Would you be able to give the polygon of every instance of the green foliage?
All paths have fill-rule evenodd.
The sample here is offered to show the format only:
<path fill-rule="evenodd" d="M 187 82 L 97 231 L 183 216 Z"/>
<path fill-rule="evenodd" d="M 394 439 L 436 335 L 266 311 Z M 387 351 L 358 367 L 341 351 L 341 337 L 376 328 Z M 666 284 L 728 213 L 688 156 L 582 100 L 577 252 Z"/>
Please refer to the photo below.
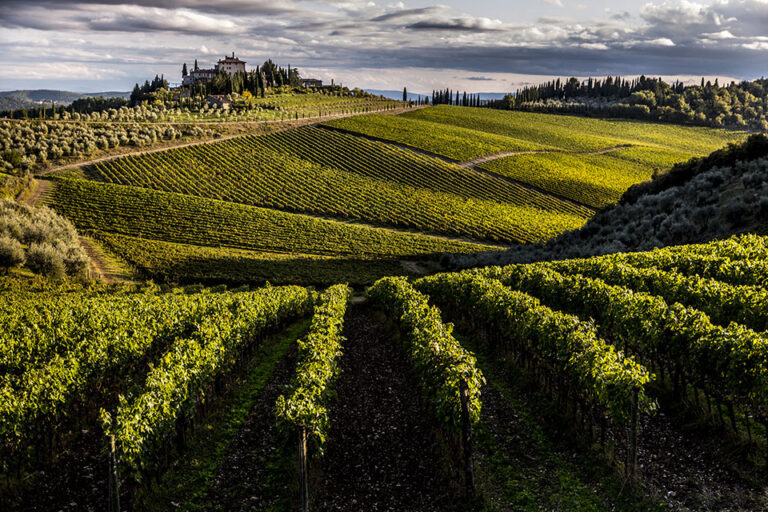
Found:
<path fill-rule="evenodd" d="M 565 276 L 547 268 L 545 263 L 524 266 L 488 267 L 483 274 L 499 278 L 505 284 L 540 298 L 548 305 L 596 319 L 603 331 L 609 333 L 616 341 L 638 354 L 641 360 L 653 362 L 678 378 L 684 376 L 686 380 L 704 389 L 713 396 L 729 403 L 743 403 L 762 418 L 768 398 L 768 340 L 765 336 L 734 322 L 727 327 L 714 326 L 708 316 L 700 311 L 678 304 L 669 305 L 662 298 L 616 286 L 579 275 Z"/>
<path fill-rule="evenodd" d="M 10 269 L 23 265 L 26 259 L 24 249 L 19 241 L 6 235 L 0 236 L 0 267 L 7 273 Z"/>
<path fill-rule="evenodd" d="M 49 200 L 55 209 L 72 221 L 81 230 L 109 232 L 170 242 L 291 254 L 312 254 L 324 256 L 379 257 L 396 257 L 487 250 L 493 247 L 442 239 L 414 233 L 405 233 L 362 226 L 216 200 L 212 200 L 186 195 L 153 191 L 135 187 L 96 183 L 82 180 L 56 179 Z"/>
<path fill-rule="evenodd" d="M 609 77 L 603 82 L 590 79 L 586 84 L 572 77 L 569 81 L 559 81 L 525 88 L 517 92 L 518 99 L 517 107 L 524 110 L 568 113 L 602 117 L 627 117 L 676 123 L 740 129 L 763 130 L 768 126 L 768 119 L 765 114 L 768 109 L 768 81 L 764 78 L 750 82 L 732 83 L 724 87 L 702 81 L 701 85 L 685 86 L 679 82 L 670 85 L 659 79 L 643 77 L 630 82 L 619 77 Z"/>
<path fill-rule="evenodd" d="M 159 467 L 158 454 L 176 428 L 179 421 L 183 424 L 212 392 L 215 379 L 227 371 L 267 333 L 307 313 L 313 299 L 312 294 L 302 287 L 267 288 L 257 292 L 227 295 L 230 300 L 216 303 L 197 319 L 193 333 L 175 339 L 154 367 L 148 373 L 144 384 L 135 395 L 122 397 L 114 415 L 102 409 L 102 421 L 105 431 L 116 435 L 122 462 L 133 470 L 146 471 Z"/>
<path fill-rule="evenodd" d="M 727 326 L 732 322 L 738 322 L 758 331 L 768 330 L 768 312 L 762 306 L 768 302 L 768 290 L 746 286 L 734 286 L 712 279 L 683 275 L 679 273 L 649 268 L 636 268 L 614 261 L 609 257 L 592 260 L 576 260 L 552 263 L 546 266 L 556 271 L 568 274 L 578 274 L 600 279 L 608 283 L 659 296 L 669 303 L 678 302 L 699 309 L 708 315 L 714 323 Z"/>
<path fill-rule="evenodd" d="M 399 326 L 406 351 L 422 387 L 422 391 L 434 408 L 439 422 L 447 431 L 457 431 L 460 427 L 461 403 L 459 391 L 462 378 L 467 382 L 469 390 L 469 409 L 471 422 L 479 421 L 481 407 L 480 390 L 485 381 L 472 353 L 464 349 L 452 335 L 453 326 L 442 322 L 439 310 L 428 303 L 428 297 L 417 291 L 403 278 L 388 277 L 380 280 L 368 289 L 368 295 L 377 305 L 395 318 Z"/>
<path fill-rule="evenodd" d="M 195 322 L 195 313 L 206 310 L 215 302 L 226 300 L 219 295 L 190 296 L 142 294 L 116 295 L 109 293 L 92 295 L 81 290 L 68 291 L 59 286 L 37 293 L 7 290 L 0 296 L 0 374 L 0 443 L 6 464 L 20 463 L 29 446 L 31 454 L 43 447 L 36 441 L 66 426 L 73 416 L 73 404 L 82 404 L 91 413 L 108 402 L 112 393 L 120 389 L 131 376 L 176 336 L 183 335 Z"/>
<path fill-rule="evenodd" d="M 583 224 L 589 210 L 582 209 L 577 213 L 563 202 L 551 198 L 547 209 L 540 207 L 541 201 L 506 203 L 470 198 L 379 179 L 326 167 L 266 148 L 258 137 L 241 137 L 217 143 L 181 148 L 100 162 L 87 169 L 92 178 L 117 184 L 138 186 L 270 208 L 363 221 L 380 225 L 413 228 L 422 231 L 499 242 L 530 241 L 541 240 Z"/>
<path fill-rule="evenodd" d="M 593 325 L 542 305 L 538 300 L 523 293 L 511 290 L 498 281 L 470 273 L 460 274 L 440 274 L 418 280 L 415 286 L 442 303 L 448 304 L 474 325 L 482 325 L 493 332 L 501 332 L 505 343 L 511 344 L 516 352 L 544 363 L 545 367 L 564 377 L 573 391 L 579 395 L 588 403 L 597 405 L 609 415 L 615 423 L 624 424 L 630 421 L 634 392 L 638 392 L 640 412 L 651 412 L 655 407 L 653 401 L 645 394 L 645 387 L 652 377 L 648 370 L 599 337 Z"/>
<path fill-rule="evenodd" d="M 5 249 L 8 264 L 5 269 L 24 263 L 32 272 L 56 279 L 62 279 L 65 275 L 76 276 L 84 276 L 88 270 L 89 259 L 81 246 L 77 233 L 71 223 L 47 207 L 34 209 L 7 199 L 0 199 L 0 238 L 6 238 Z M 21 258 L 18 254 L 21 249 Z"/>
<path fill-rule="evenodd" d="M 299 352 L 296 373 L 293 379 L 288 393 L 278 397 L 275 407 L 275 413 L 279 423 L 285 430 L 294 431 L 301 428 L 305 429 L 321 448 L 325 442 L 329 426 L 328 407 L 335 397 L 332 386 L 339 372 L 338 359 L 342 355 L 344 317 L 352 291 L 347 285 L 336 285 L 329 288 L 319 297 L 308 334 L 298 341 Z"/>
<path fill-rule="evenodd" d="M 764 288 L 768 286 L 768 237 L 752 234 L 734 235 L 726 240 L 697 245 L 673 246 L 648 252 L 630 253 L 620 253 L 599 259 L 644 268 L 655 268 L 661 271 L 673 271 L 687 275 L 713 279 L 738 286 L 755 286 Z"/>

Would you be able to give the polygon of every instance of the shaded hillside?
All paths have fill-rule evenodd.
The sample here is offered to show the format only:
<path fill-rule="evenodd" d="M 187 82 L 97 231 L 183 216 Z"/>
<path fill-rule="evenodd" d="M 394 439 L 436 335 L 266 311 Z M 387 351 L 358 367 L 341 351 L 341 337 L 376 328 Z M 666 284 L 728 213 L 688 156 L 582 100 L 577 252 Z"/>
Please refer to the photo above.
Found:
<path fill-rule="evenodd" d="M 28 90 L 0 91 L 0 111 L 13 110 L 24 108 L 30 108 L 38 106 L 41 102 L 63 104 L 69 104 L 78 99 L 88 97 L 128 97 L 130 93 L 113 91 L 106 92 L 86 93 L 79 93 L 66 91 L 41 89 L 42 90 Z"/>
<path fill-rule="evenodd" d="M 676 165 L 667 173 L 656 176 L 650 181 L 635 185 L 626 192 L 618 204 L 601 210 L 581 229 L 569 232 L 542 244 L 520 245 L 506 251 L 459 257 L 452 263 L 462 267 L 592 256 L 627 251 L 637 251 L 672 245 L 702 242 L 725 237 L 738 232 L 758 230 L 768 222 L 768 137 L 759 134 L 752 136 L 741 145 L 732 145 L 705 158 L 695 158 L 685 163 Z"/>

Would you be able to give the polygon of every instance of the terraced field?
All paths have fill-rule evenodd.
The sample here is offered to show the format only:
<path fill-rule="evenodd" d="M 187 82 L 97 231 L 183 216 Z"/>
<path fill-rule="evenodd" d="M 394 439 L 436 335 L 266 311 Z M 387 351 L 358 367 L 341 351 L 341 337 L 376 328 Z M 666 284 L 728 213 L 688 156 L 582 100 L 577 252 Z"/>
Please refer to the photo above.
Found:
<path fill-rule="evenodd" d="M 47 200 L 58 212 L 72 220 L 77 228 L 87 231 L 101 231 L 170 242 L 292 254 L 312 254 L 324 256 L 387 257 L 415 256 L 442 253 L 461 253 L 493 249 L 491 246 L 455 241 L 413 233 L 401 232 L 339 222 L 227 202 L 133 187 L 98 183 L 82 180 L 56 179 Z"/>
<path fill-rule="evenodd" d="M 158 282 L 256 284 L 267 282 L 274 284 L 295 283 L 305 285 L 323 286 L 331 282 L 344 282 L 354 285 L 366 285 L 383 276 L 413 274 L 396 258 L 331 257 L 297 253 L 293 254 L 256 251 L 185 244 L 128 236 L 105 232 L 97 232 L 93 236 L 111 252 L 118 255 L 146 278 L 151 278 Z"/>
<path fill-rule="evenodd" d="M 407 177 L 402 167 L 385 173 L 399 174 L 399 181 L 378 179 L 365 174 L 375 174 L 361 165 L 356 173 L 321 165 L 265 147 L 258 137 L 244 137 L 204 146 L 194 146 L 100 162 L 86 169 L 85 175 L 95 180 L 154 189 L 277 209 L 361 221 L 376 225 L 404 227 L 426 232 L 501 243 L 528 242 L 542 240 L 582 225 L 592 211 L 546 194 L 530 193 L 521 187 L 483 176 L 477 171 L 463 171 L 452 166 L 413 167 L 411 171 L 416 177 Z M 418 176 L 434 173 L 436 169 L 447 179 L 442 188 L 455 193 L 401 183 L 418 181 Z M 480 189 L 487 186 L 497 200 L 478 199 L 472 195 L 481 195 Z M 457 180 L 455 176 L 471 176 L 466 180 Z M 412 157 L 400 155 L 410 164 Z M 343 160 L 345 154 L 339 153 L 336 158 Z M 365 144 L 359 151 L 366 153 Z M 335 140 L 329 138 L 329 148 Z"/>
<path fill-rule="evenodd" d="M 654 168 L 631 160 L 631 153 L 625 156 L 623 152 L 634 150 L 637 154 L 638 148 L 620 150 L 606 154 L 570 154 L 557 152 L 545 154 L 511 156 L 481 164 L 481 168 L 498 175 L 507 177 L 574 200 L 595 208 L 601 208 L 617 202 L 623 193 L 632 185 L 651 178 Z"/>
<path fill-rule="evenodd" d="M 601 208 L 616 202 L 627 188 L 692 157 L 705 155 L 728 144 L 745 139 L 745 133 L 705 128 L 685 127 L 629 121 L 609 121 L 568 116 L 502 111 L 478 108 L 442 106 L 409 112 L 396 116 L 360 116 L 326 122 L 323 126 L 388 141 L 460 163 L 466 167 L 475 167 L 575 202 L 593 208 Z M 467 141 L 463 145 L 458 143 L 457 137 Z"/>
<path fill-rule="evenodd" d="M 605 120 L 580 117 L 461 107 L 440 106 L 416 111 L 397 116 L 401 119 L 432 122 L 452 127 L 459 127 L 551 147 L 570 152 L 594 151 L 614 146 L 627 144 L 674 150 L 689 157 L 709 153 L 731 142 L 737 142 L 746 138 L 744 133 L 725 130 L 623 120 Z M 357 117 L 355 122 L 361 122 L 365 118 Z"/>

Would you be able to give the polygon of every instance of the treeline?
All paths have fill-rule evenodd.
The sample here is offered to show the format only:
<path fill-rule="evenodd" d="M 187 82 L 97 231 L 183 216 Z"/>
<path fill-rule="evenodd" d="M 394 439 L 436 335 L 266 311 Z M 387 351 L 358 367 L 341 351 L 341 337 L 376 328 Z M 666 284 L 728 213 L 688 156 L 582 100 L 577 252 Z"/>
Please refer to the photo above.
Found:
<path fill-rule="evenodd" d="M 152 81 L 146 80 L 142 86 L 136 83 L 130 96 L 130 105 L 133 106 L 139 104 L 144 100 L 157 99 L 157 92 L 162 90 L 162 91 L 167 92 L 169 88 L 168 81 L 163 78 L 165 77 L 156 75 Z"/>
<path fill-rule="evenodd" d="M 702 78 L 700 85 L 687 86 L 680 82 L 669 84 L 660 79 L 643 77 L 629 81 L 620 77 L 608 77 L 603 80 L 581 81 L 573 77 L 566 81 L 557 80 L 521 89 L 503 99 L 487 102 L 486 106 L 493 108 L 554 113 L 564 113 L 603 117 L 617 117 L 726 128 L 768 131 L 768 79 L 763 78 L 753 81 L 720 85 L 717 79 L 713 83 Z"/>
<path fill-rule="evenodd" d="M 595 98 L 618 99 L 627 98 L 633 93 L 640 91 L 651 91 L 654 95 L 663 96 L 671 93 L 682 94 L 685 89 L 684 83 L 677 81 L 671 85 L 666 84 L 661 78 L 650 78 L 643 76 L 636 79 L 630 80 L 619 77 L 608 77 L 603 80 L 589 78 L 586 82 L 573 77 L 566 81 L 561 81 L 559 78 L 550 82 L 518 89 L 514 96 L 516 101 L 520 103 L 540 101 L 550 99 L 566 100 L 576 98 Z M 714 87 L 719 87 L 716 79 Z M 705 85 L 702 78 L 702 88 Z"/>
<path fill-rule="evenodd" d="M 487 102 L 481 99 L 479 94 L 468 94 L 465 90 L 463 94 L 458 91 L 453 91 L 449 89 L 444 90 L 436 91 L 432 91 L 432 105 L 438 105 L 442 104 L 460 106 L 475 107 L 484 106 Z"/>

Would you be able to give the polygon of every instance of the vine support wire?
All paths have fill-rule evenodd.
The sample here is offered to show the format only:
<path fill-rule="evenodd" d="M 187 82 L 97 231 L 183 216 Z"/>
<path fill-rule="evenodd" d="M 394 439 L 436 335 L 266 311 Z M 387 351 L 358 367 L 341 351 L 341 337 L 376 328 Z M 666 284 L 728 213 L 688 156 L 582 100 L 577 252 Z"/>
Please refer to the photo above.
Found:
<path fill-rule="evenodd" d="M 119 480 L 117 464 L 115 441 L 115 436 L 111 433 L 108 437 L 108 445 L 109 453 L 108 458 L 109 462 L 108 485 L 108 512 L 120 512 L 120 501 Z"/>

